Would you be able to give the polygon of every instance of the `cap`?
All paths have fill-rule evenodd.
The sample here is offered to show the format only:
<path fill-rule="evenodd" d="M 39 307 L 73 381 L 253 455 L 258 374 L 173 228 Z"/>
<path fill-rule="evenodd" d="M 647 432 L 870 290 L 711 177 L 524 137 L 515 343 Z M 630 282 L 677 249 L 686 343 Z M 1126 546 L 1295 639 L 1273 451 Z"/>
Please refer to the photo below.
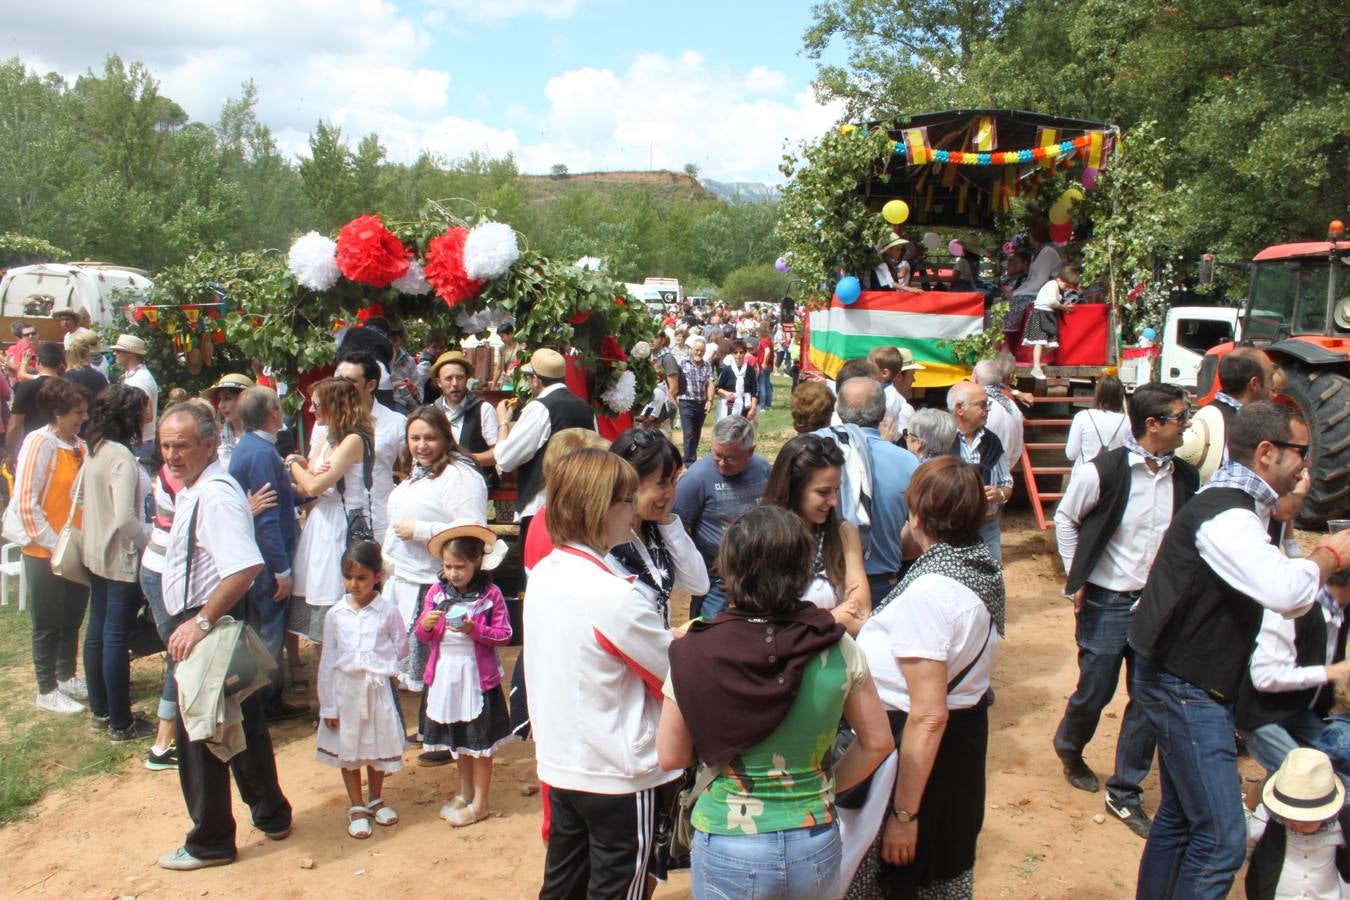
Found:
<path fill-rule="evenodd" d="M 564 377 L 566 373 L 566 363 L 564 357 L 556 350 L 542 348 L 534 351 L 529 362 L 521 370 L 526 374 L 534 374 L 542 378 L 548 378 L 555 379 Z"/>

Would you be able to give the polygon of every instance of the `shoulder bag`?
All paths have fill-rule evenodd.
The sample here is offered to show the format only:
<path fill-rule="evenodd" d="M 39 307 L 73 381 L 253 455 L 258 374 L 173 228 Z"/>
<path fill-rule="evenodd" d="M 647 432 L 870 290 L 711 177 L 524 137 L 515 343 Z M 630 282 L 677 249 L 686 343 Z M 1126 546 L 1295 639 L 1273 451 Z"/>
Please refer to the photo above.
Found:
<path fill-rule="evenodd" d="M 350 547 L 359 541 L 375 541 L 373 530 L 373 512 L 371 508 L 372 498 L 374 449 L 371 437 L 360 431 L 353 431 L 360 437 L 362 444 L 362 476 L 366 494 L 366 508 L 347 509 L 345 501 L 345 473 L 334 485 L 342 503 L 347 525 L 347 535 L 346 546 Z"/>
<path fill-rule="evenodd" d="M 51 568 L 53 573 L 69 581 L 87 586 L 91 584 L 90 573 L 83 560 L 83 536 L 81 530 L 73 526 L 73 519 L 76 511 L 82 503 L 82 486 L 85 469 L 81 464 L 72 493 L 72 502 L 67 519 L 59 534 L 51 558 Z"/>

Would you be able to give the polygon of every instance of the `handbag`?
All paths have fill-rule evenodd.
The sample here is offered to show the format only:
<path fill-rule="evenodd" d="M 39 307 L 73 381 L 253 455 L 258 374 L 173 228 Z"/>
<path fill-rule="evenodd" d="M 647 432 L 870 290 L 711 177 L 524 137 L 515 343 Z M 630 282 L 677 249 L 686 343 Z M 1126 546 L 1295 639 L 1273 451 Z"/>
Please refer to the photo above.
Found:
<path fill-rule="evenodd" d="M 82 501 L 82 484 L 85 470 L 81 465 L 72 494 L 72 502 L 67 519 L 58 536 L 51 558 L 51 569 L 54 574 L 67 580 L 88 587 L 91 583 L 90 573 L 83 560 L 83 536 L 81 531 L 73 525 L 73 518 Z"/>
<path fill-rule="evenodd" d="M 373 482 L 373 466 L 374 448 L 370 437 L 363 432 L 355 431 L 361 438 L 363 451 L 362 468 L 362 476 L 367 498 L 367 505 L 365 509 L 348 510 L 345 501 L 345 475 L 334 484 L 342 503 L 347 525 L 346 546 L 349 548 L 360 541 L 374 541 L 373 524 L 373 515 L 370 507 Z"/>
<path fill-rule="evenodd" d="M 679 792 L 673 823 L 668 857 L 673 860 L 688 857 L 691 852 L 695 830 L 692 824 L 692 811 L 699 797 L 707 790 L 718 775 L 718 769 L 700 763 L 691 784 Z"/>

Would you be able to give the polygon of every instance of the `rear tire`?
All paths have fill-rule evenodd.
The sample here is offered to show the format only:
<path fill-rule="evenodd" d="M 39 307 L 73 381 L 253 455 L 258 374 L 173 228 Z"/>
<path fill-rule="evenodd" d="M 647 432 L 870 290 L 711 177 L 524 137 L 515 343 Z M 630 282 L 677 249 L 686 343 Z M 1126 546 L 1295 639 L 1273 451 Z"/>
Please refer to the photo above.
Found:
<path fill-rule="evenodd" d="M 1296 524 L 1303 528 L 1321 528 L 1328 519 L 1341 517 L 1350 507 L 1350 378 L 1334 370 L 1308 367 L 1291 359 L 1284 362 L 1285 396 L 1299 407 L 1308 422 L 1312 445 L 1309 460 L 1311 487 Z"/>

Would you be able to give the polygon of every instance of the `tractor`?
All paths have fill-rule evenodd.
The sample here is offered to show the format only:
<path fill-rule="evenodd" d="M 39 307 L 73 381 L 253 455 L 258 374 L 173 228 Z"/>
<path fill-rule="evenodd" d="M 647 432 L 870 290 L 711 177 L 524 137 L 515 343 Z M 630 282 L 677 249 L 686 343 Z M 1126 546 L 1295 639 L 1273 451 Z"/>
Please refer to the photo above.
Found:
<path fill-rule="evenodd" d="M 1312 444 L 1308 460 L 1312 485 L 1297 524 L 1303 527 L 1319 527 L 1350 512 L 1350 241 L 1345 240 L 1343 222 L 1332 221 L 1326 241 L 1279 244 L 1260 251 L 1251 262 L 1238 265 L 1249 272 L 1249 288 L 1234 341 L 1214 346 L 1203 359 L 1197 378 L 1197 393 L 1208 402 L 1218 390 L 1217 375 L 1219 360 L 1238 345 L 1262 348 L 1277 366 L 1278 399 L 1296 406 L 1308 421 Z M 1212 258 L 1202 270 L 1202 280 L 1212 280 Z"/>

